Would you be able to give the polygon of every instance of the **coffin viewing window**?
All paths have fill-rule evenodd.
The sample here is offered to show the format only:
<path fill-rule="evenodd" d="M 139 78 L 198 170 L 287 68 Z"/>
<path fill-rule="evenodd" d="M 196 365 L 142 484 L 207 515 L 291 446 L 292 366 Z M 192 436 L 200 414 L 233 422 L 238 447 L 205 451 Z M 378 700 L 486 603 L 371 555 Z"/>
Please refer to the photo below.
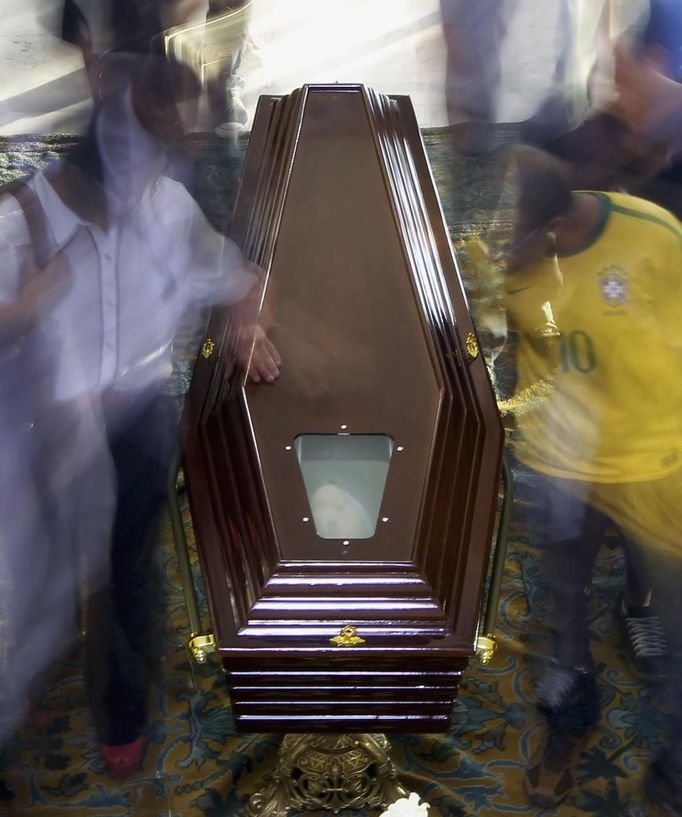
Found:
<path fill-rule="evenodd" d="M 388 435 L 346 433 L 342 434 L 308 434 L 296 436 L 295 447 L 317 535 L 329 539 L 364 539 L 372 537 L 375 533 L 394 443 Z"/>

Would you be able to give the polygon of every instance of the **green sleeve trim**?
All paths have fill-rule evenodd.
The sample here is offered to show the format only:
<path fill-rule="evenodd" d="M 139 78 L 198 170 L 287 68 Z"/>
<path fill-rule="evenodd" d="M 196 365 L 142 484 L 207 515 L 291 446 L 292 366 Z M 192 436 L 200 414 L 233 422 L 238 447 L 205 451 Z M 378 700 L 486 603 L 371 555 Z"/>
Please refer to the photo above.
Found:
<path fill-rule="evenodd" d="M 682 242 L 682 232 L 668 221 L 655 215 L 639 211 L 617 204 L 610 200 L 610 209 L 614 212 L 631 217 L 651 222 L 670 230 L 677 239 Z"/>

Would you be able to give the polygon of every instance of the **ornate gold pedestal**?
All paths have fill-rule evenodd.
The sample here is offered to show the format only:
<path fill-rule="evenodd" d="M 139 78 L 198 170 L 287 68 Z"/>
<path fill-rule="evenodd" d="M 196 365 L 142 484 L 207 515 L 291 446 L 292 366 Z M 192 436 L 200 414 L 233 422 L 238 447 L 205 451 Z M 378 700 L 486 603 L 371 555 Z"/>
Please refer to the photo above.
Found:
<path fill-rule="evenodd" d="M 388 754 L 390 746 L 385 736 L 380 734 L 352 734 L 338 735 L 288 734 L 284 738 L 279 750 L 278 764 L 271 782 L 251 797 L 248 809 L 249 817 L 285 817 L 292 810 L 328 810 L 336 814 L 345 809 L 380 809 L 409 793 L 398 781 L 395 767 Z"/>

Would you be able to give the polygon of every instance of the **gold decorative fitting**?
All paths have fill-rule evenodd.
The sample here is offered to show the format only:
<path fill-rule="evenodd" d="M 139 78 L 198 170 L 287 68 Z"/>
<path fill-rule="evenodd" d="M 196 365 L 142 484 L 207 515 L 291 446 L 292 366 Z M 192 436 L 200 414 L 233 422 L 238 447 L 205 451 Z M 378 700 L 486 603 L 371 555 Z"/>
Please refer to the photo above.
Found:
<path fill-rule="evenodd" d="M 468 356 L 472 360 L 477 358 L 479 354 L 479 348 L 477 340 L 475 335 L 473 332 L 469 332 L 466 337 L 465 341 L 465 345 Z"/>
<path fill-rule="evenodd" d="M 553 394 L 554 388 L 554 381 L 552 374 L 536 381 L 511 398 L 505 400 L 497 401 L 498 409 L 501 415 L 506 416 L 510 416 L 521 417 L 541 407 L 544 402 Z"/>
<path fill-rule="evenodd" d="M 279 749 L 277 766 L 269 782 L 251 797 L 245 813 L 249 817 L 287 817 L 290 813 L 310 812 L 334 815 L 353 809 L 366 813 L 376 809 L 383 809 L 400 798 L 407 798 L 409 793 L 398 779 L 396 767 L 389 755 L 390 746 L 385 736 L 380 734 L 286 734 Z"/>
<path fill-rule="evenodd" d="M 188 641 L 188 646 L 193 658 L 197 663 L 202 664 L 206 663 L 208 655 L 216 651 L 216 646 L 214 634 L 209 633 L 207 634 L 200 634 L 192 635 Z"/>
<path fill-rule="evenodd" d="M 357 635 L 357 631 L 355 627 L 351 625 L 346 625 L 341 630 L 339 635 L 334 637 L 330 638 L 330 642 L 335 644 L 338 646 L 356 646 L 365 643 L 365 640 Z"/>
<path fill-rule="evenodd" d="M 488 634 L 487 636 L 478 636 L 476 643 L 476 653 L 479 661 L 483 666 L 490 664 L 492 661 L 497 649 L 497 643 L 494 635 Z"/>
<path fill-rule="evenodd" d="M 212 355 L 215 348 L 215 344 L 213 340 L 208 337 L 204 342 L 201 347 L 201 353 L 204 358 L 209 359 Z"/>

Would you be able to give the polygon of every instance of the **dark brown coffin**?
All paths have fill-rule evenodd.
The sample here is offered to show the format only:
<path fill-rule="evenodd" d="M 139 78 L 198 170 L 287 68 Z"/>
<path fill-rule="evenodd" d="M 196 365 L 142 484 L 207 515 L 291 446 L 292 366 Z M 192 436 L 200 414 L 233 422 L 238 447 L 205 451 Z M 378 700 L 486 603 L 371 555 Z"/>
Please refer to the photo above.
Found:
<path fill-rule="evenodd" d="M 461 674 L 474 652 L 495 509 L 502 440 L 501 427 L 485 366 L 476 349 L 474 330 L 409 97 L 384 97 L 359 85 L 306 86 L 286 97 L 260 98 L 235 211 L 232 237 L 268 275 L 264 301 L 276 320 L 269 332 L 283 359 L 280 379 L 273 387 L 246 383 L 245 373 L 233 364 L 229 315 L 214 309 L 207 332 L 214 353 L 198 358 L 183 424 L 185 474 L 217 646 L 227 675 L 237 726 L 252 731 L 446 731 Z M 293 442 L 302 434 L 388 434 L 394 445 L 375 535 L 364 539 L 321 538 L 316 531 Z M 341 647 L 329 641 L 350 623 L 365 643 Z"/>

